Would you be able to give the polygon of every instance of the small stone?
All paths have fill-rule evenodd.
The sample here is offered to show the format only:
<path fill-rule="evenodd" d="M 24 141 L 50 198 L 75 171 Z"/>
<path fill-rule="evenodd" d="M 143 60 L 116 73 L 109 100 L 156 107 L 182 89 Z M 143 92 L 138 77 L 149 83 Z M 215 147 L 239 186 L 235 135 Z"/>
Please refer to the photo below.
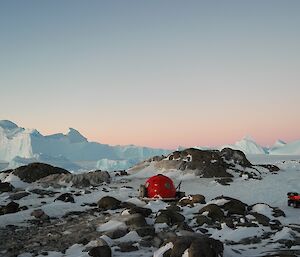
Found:
<path fill-rule="evenodd" d="M 54 200 L 54 201 L 59 200 L 64 202 L 68 202 L 75 203 L 75 201 L 72 194 L 70 193 L 65 193 L 61 195 Z"/>
<path fill-rule="evenodd" d="M 224 214 L 222 210 L 218 205 L 214 204 L 210 204 L 205 206 L 198 212 L 201 214 L 205 212 L 208 212 L 208 217 L 209 217 L 214 221 L 220 221 L 224 218 Z"/>
<path fill-rule="evenodd" d="M 138 249 L 138 247 L 133 245 L 131 244 L 133 243 L 129 243 L 125 242 L 127 243 L 122 243 L 118 245 L 120 247 L 119 251 L 122 252 L 128 252 L 137 251 Z"/>
<path fill-rule="evenodd" d="M 155 231 L 154 227 L 150 226 L 144 226 L 146 227 L 141 227 L 136 229 L 137 234 L 141 237 L 149 236 L 153 236 L 155 235 Z"/>
<path fill-rule="evenodd" d="M 205 224 L 211 225 L 213 223 L 211 219 L 206 216 L 202 215 L 200 215 L 196 217 L 196 223 L 200 226 L 204 225 Z"/>
<path fill-rule="evenodd" d="M 97 204 L 99 209 L 100 208 L 106 210 L 112 210 L 117 209 L 121 207 L 121 201 L 120 201 L 113 197 L 109 196 L 105 196 L 99 200 Z"/>
<path fill-rule="evenodd" d="M 46 213 L 41 209 L 37 209 L 31 212 L 31 216 L 35 216 L 34 217 L 39 219 L 40 218 Z"/>
<path fill-rule="evenodd" d="M 125 221 L 126 225 L 130 227 L 132 229 L 134 229 L 147 226 L 147 223 L 143 215 L 142 215 L 138 213 L 130 215 L 130 217 Z"/>
<path fill-rule="evenodd" d="M 93 247 L 93 248 L 89 250 L 88 254 L 93 257 L 110 257 L 112 256 L 111 249 L 108 245 L 105 245 L 101 246 Z"/>
<path fill-rule="evenodd" d="M 19 192 L 17 192 L 10 195 L 9 198 L 11 200 L 19 200 L 29 195 L 30 195 L 30 193 L 23 191 Z"/>

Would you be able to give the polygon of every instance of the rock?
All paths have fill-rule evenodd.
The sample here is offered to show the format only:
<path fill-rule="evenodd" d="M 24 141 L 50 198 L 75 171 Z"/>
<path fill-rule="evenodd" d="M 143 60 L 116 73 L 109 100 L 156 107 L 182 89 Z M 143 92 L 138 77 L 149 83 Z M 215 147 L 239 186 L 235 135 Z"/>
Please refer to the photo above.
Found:
<path fill-rule="evenodd" d="M 71 193 L 65 193 L 61 195 L 54 200 L 54 201 L 59 200 L 64 202 L 68 202 L 75 203 L 73 196 Z"/>
<path fill-rule="evenodd" d="M 169 225 L 170 226 L 175 225 L 173 224 L 178 224 L 184 221 L 185 219 L 185 217 L 179 213 L 175 211 L 169 210 L 160 210 L 158 215 L 155 220 L 155 223 L 165 223 Z"/>
<path fill-rule="evenodd" d="M 282 229 L 282 225 L 280 221 L 278 220 L 271 220 L 269 223 L 271 229 L 274 230 L 280 230 Z"/>
<path fill-rule="evenodd" d="M 46 213 L 41 209 L 37 209 L 31 212 L 31 216 L 34 216 L 35 218 L 39 218 Z"/>
<path fill-rule="evenodd" d="M 139 213 L 140 214 L 144 216 L 145 217 L 147 217 L 152 214 L 152 210 L 148 208 L 145 208 L 134 205 L 131 205 L 129 208 L 128 212 L 131 214 Z"/>
<path fill-rule="evenodd" d="M 152 236 L 156 235 L 155 234 L 155 230 L 154 227 L 150 226 L 143 226 L 145 227 L 140 227 L 136 229 L 137 234 L 141 237 Z"/>
<path fill-rule="evenodd" d="M 29 192 L 43 196 L 47 195 L 48 196 L 52 197 L 56 195 L 55 194 L 59 193 L 57 192 L 51 191 L 49 190 L 37 189 L 33 189 L 29 191 Z"/>
<path fill-rule="evenodd" d="M 189 206 L 194 206 L 195 203 L 199 203 L 203 204 L 207 203 L 205 201 L 205 197 L 203 195 L 197 194 L 195 195 L 191 195 L 184 197 L 179 200 L 178 205 L 182 206 L 191 205 Z"/>
<path fill-rule="evenodd" d="M 280 170 L 278 166 L 269 164 L 263 164 L 261 165 L 256 165 L 267 169 L 271 172 L 276 172 Z"/>
<path fill-rule="evenodd" d="M 17 176 L 23 181 L 29 183 L 31 183 L 48 176 L 54 174 L 66 174 L 70 173 L 67 170 L 57 167 L 42 163 L 32 163 L 25 166 L 23 166 L 19 167 L 13 170 L 12 173 Z"/>
<path fill-rule="evenodd" d="M 251 212 L 250 214 L 255 217 L 256 221 L 260 224 L 264 226 L 269 226 L 270 220 L 268 217 L 262 214 L 255 212 Z"/>
<path fill-rule="evenodd" d="M 129 228 L 134 229 L 135 229 L 147 226 L 147 223 L 145 219 L 141 214 L 137 213 L 138 214 L 133 214 L 128 217 L 128 218 L 125 222 L 125 223 Z"/>
<path fill-rule="evenodd" d="M 111 178 L 108 172 L 107 171 L 103 171 L 97 170 L 97 171 L 85 173 L 77 174 L 72 174 L 65 176 L 65 177 L 64 181 L 67 183 L 72 183 L 72 185 L 79 188 L 86 187 L 94 186 L 98 186 L 104 183 L 110 183 L 111 179 Z"/>
<path fill-rule="evenodd" d="M 105 245 L 101 246 L 93 247 L 93 248 L 89 250 L 88 254 L 93 257 L 110 257 L 112 256 L 111 249 L 108 245 Z"/>
<path fill-rule="evenodd" d="M 200 215 L 196 217 L 196 223 L 200 226 L 204 225 L 205 224 L 212 225 L 212 223 L 213 223 L 211 219 L 206 216 L 202 215 Z"/>
<path fill-rule="evenodd" d="M 218 205 L 214 204 L 210 204 L 203 207 L 203 208 L 199 210 L 199 214 L 201 214 L 205 212 L 208 212 L 208 215 L 206 216 L 210 217 L 213 221 L 222 221 L 224 218 L 224 214 L 222 210 Z"/>
<path fill-rule="evenodd" d="M 121 171 L 116 172 L 115 176 L 128 176 L 129 175 L 125 170 L 121 170 Z"/>
<path fill-rule="evenodd" d="M 175 204 L 171 203 L 170 205 L 166 207 L 166 209 L 172 211 L 176 212 L 180 212 L 182 210 L 181 207 Z"/>
<path fill-rule="evenodd" d="M 32 216 L 38 219 L 43 220 L 48 220 L 51 218 L 41 209 L 37 209 L 31 212 L 31 216 Z"/>
<path fill-rule="evenodd" d="M 201 150 L 193 148 L 189 148 L 182 151 L 176 151 L 169 155 L 167 158 L 157 162 L 155 165 L 156 168 L 161 169 L 170 170 L 168 169 L 190 170 L 194 170 L 196 175 L 204 177 L 232 177 L 232 175 L 227 172 L 227 169 L 230 165 L 224 161 L 220 155 L 220 152 L 216 150 Z"/>
<path fill-rule="evenodd" d="M 281 209 L 277 207 L 273 207 L 273 212 L 272 216 L 275 217 L 286 217 L 285 213 Z"/>
<path fill-rule="evenodd" d="M 230 228 L 234 229 L 235 227 L 234 223 L 232 219 L 233 218 L 228 217 L 224 219 L 223 222 L 225 222 L 226 225 Z"/>
<path fill-rule="evenodd" d="M 227 216 L 231 216 L 233 214 L 244 215 L 246 211 L 248 205 L 244 203 L 239 200 L 230 197 L 222 196 L 218 196 L 220 197 L 216 197 L 215 200 L 223 199 L 227 201 L 229 201 L 224 204 L 219 206 L 223 209 L 228 212 Z"/>
<path fill-rule="evenodd" d="M 19 211 L 20 210 L 19 208 L 19 204 L 12 201 L 12 202 L 9 203 L 5 206 L 0 207 L 0 215 L 10 214 L 11 213 L 15 213 Z"/>
<path fill-rule="evenodd" d="M 189 237 L 177 237 L 173 242 L 173 247 L 171 252 L 170 257 L 181 257 L 185 251 L 185 250 L 189 248 L 192 242 L 195 238 Z"/>
<path fill-rule="evenodd" d="M 252 237 L 249 237 L 241 239 L 238 243 L 241 244 L 246 245 L 257 244 L 261 242 L 262 241 L 261 238 L 260 238 L 256 236 Z"/>
<path fill-rule="evenodd" d="M 177 227 L 178 230 L 185 231 L 194 232 L 194 230 L 185 222 L 181 222 L 183 223 L 180 223 Z"/>
<path fill-rule="evenodd" d="M 197 203 L 204 204 L 206 203 L 205 198 L 206 197 L 200 194 L 194 194 L 196 195 L 191 195 L 193 203 Z"/>
<path fill-rule="evenodd" d="M 117 209 L 121 207 L 121 201 L 120 201 L 113 197 L 109 196 L 105 196 L 99 200 L 97 204 L 98 206 L 98 208 L 106 210 L 112 210 Z"/>
<path fill-rule="evenodd" d="M 125 229 L 118 229 L 110 231 L 107 231 L 105 234 L 112 239 L 115 239 L 120 238 L 124 236 L 128 233 L 128 229 L 127 228 Z"/>
<path fill-rule="evenodd" d="M 215 177 L 220 178 L 230 178 L 234 176 L 226 171 L 231 168 L 237 172 L 242 173 L 245 169 L 243 168 L 252 168 L 254 173 L 259 173 L 247 159 L 244 153 L 240 151 L 226 148 L 221 151 L 215 150 L 202 150 L 193 148 L 189 148 L 181 151 L 175 151 L 164 158 L 159 158 L 155 160 L 150 159 L 139 164 L 130 169 L 137 171 L 143 169 L 151 164 L 158 170 L 171 170 L 194 171 L 195 175 L 207 178 Z"/>
<path fill-rule="evenodd" d="M 54 174 L 40 179 L 38 182 L 42 184 L 43 186 L 48 187 L 48 186 L 59 187 L 63 186 L 66 182 L 68 184 L 72 184 L 73 187 L 82 188 L 102 185 L 104 183 L 110 183 L 111 179 L 110 174 L 106 171 L 94 171 L 92 172 L 83 173 L 77 174 Z"/>
<path fill-rule="evenodd" d="M 200 238 L 198 238 L 192 241 L 188 251 L 189 253 L 189 257 L 212 257 L 223 256 L 224 247 L 222 242 L 219 241 L 212 238 L 204 237 Z"/>
<path fill-rule="evenodd" d="M 17 193 L 10 194 L 9 199 L 12 200 L 19 200 L 31 194 L 25 191 L 20 191 L 22 192 L 15 192 Z"/>
<path fill-rule="evenodd" d="M 14 187 L 8 182 L 0 182 L 0 193 L 6 192 L 10 192 L 14 190 Z"/>
<path fill-rule="evenodd" d="M 128 252 L 137 251 L 139 248 L 136 246 L 132 245 L 132 243 L 128 242 L 124 242 L 126 243 L 122 243 L 118 245 L 120 249 L 118 250 L 121 252 Z"/>
<path fill-rule="evenodd" d="M 219 178 L 221 179 L 216 179 L 215 181 L 220 184 L 224 186 L 229 186 L 232 181 L 233 183 L 233 179 L 231 178 Z"/>
<path fill-rule="evenodd" d="M 223 148 L 220 153 L 221 157 L 222 157 L 227 161 L 232 161 L 236 164 L 240 165 L 243 167 L 252 167 L 252 165 L 246 157 L 246 156 L 242 151 L 229 148 Z"/>

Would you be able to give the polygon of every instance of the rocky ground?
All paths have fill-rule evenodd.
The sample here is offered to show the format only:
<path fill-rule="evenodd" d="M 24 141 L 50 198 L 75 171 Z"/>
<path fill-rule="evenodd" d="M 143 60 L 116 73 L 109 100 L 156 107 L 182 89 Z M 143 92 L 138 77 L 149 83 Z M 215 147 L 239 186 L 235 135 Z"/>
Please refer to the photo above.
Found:
<path fill-rule="evenodd" d="M 165 202 L 158 200 L 149 202 L 138 199 L 138 187 L 145 179 L 135 175 L 129 175 L 123 172 L 109 174 L 99 171 L 76 176 L 60 170 L 55 173 L 48 167 L 50 174 L 45 173 L 42 178 L 36 175 L 34 169 L 30 170 L 31 175 L 11 171 L 0 174 L 0 245 L 0 256 L 18 256 L 22 257 L 37 256 L 105 256 L 170 256 L 174 257 L 215 256 L 300 256 L 300 230 L 299 209 L 287 207 L 283 196 L 284 203 L 269 200 L 285 187 L 289 189 L 295 189 L 294 179 L 299 177 L 300 163 L 292 162 L 276 162 L 280 170 L 262 174 L 262 179 L 239 177 L 231 177 L 230 184 L 216 182 L 214 178 L 201 178 L 188 176 L 182 171 L 172 173 L 175 183 L 183 179 L 183 188 L 187 196 L 177 201 Z M 259 198 L 262 188 L 266 188 L 265 194 L 270 193 Z M 249 188 L 253 190 L 245 193 Z M 272 181 L 274 188 L 270 187 Z"/>

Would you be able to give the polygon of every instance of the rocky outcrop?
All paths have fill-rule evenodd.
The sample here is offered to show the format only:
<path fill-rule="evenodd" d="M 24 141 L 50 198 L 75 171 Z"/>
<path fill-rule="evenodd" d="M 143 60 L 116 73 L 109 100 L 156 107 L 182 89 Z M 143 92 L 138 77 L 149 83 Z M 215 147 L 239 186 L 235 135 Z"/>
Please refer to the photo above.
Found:
<path fill-rule="evenodd" d="M 225 148 L 220 151 L 218 150 L 203 150 L 192 148 L 191 148 L 180 151 L 175 151 L 166 157 L 153 158 L 139 164 L 131 169 L 130 172 L 136 172 L 145 168 L 152 164 L 155 169 L 162 171 L 174 170 L 189 171 L 193 171 L 195 175 L 206 178 L 212 177 L 223 178 L 232 178 L 234 173 L 238 173 L 240 176 L 245 175 L 249 178 L 260 178 L 260 169 L 264 169 L 267 171 L 274 171 L 278 170 L 278 167 L 271 165 L 252 165 L 245 155 L 242 151 L 229 148 Z M 217 182 L 227 186 L 230 181 L 231 180 L 221 180 Z"/>
<path fill-rule="evenodd" d="M 98 170 L 100 171 L 95 171 L 86 173 L 78 174 L 56 174 L 48 176 L 39 180 L 38 182 L 44 186 L 46 187 L 51 186 L 56 187 L 60 187 L 66 184 L 70 184 L 74 187 L 81 188 L 93 186 L 98 186 L 104 183 L 110 183 L 111 179 L 110 174 L 106 171 L 102 171 Z"/>
<path fill-rule="evenodd" d="M 55 174 L 70 174 L 67 170 L 57 167 L 42 163 L 32 163 L 25 166 L 22 166 L 15 169 L 11 171 L 14 175 L 18 176 L 21 180 L 25 182 L 30 183 L 34 182 L 42 178 Z"/>
<path fill-rule="evenodd" d="M 13 191 L 14 188 L 10 183 L 6 182 L 0 182 L 0 193 L 6 192 L 10 192 Z"/>

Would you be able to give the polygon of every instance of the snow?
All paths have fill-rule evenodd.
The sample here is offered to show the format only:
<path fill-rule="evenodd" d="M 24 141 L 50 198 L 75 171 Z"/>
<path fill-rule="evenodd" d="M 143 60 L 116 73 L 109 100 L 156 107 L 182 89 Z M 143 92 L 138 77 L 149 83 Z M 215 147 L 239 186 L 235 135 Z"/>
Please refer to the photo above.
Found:
<path fill-rule="evenodd" d="M 274 219 L 273 213 L 273 209 L 268 206 L 269 205 L 259 203 L 259 204 L 254 205 L 252 209 L 252 211 L 262 214 L 266 216 L 271 219 Z"/>
<path fill-rule="evenodd" d="M 114 220 L 111 220 L 103 224 L 98 227 L 97 231 L 101 232 L 106 231 L 111 231 L 113 230 L 126 228 L 126 226 L 124 222 L 122 222 Z"/>
<path fill-rule="evenodd" d="M 282 230 L 277 232 L 272 238 L 273 241 L 275 242 L 279 240 L 286 239 L 284 240 L 289 240 L 293 239 L 293 236 L 292 235 L 296 233 L 291 229 L 287 227 L 284 227 Z"/>
<path fill-rule="evenodd" d="M 158 250 L 154 252 L 153 257 L 163 257 L 163 254 L 170 249 L 174 248 L 173 247 L 173 243 L 171 242 L 168 243 L 162 247 L 158 249 Z"/>
<path fill-rule="evenodd" d="M 141 239 L 141 238 L 137 233 L 136 231 L 131 231 L 124 236 L 120 238 L 113 240 L 117 243 L 135 242 L 140 241 Z"/>
<path fill-rule="evenodd" d="M 254 227 L 246 228 L 248 227 L 239 227 L 236 229 L 232 229 L 226 226 L 226 224 L 221 224 L 223 225 L 221 230 L 218 230 L 212 234 L 213 239 L 214 238 L 222 241 L 227 240 L 235 242 L 238 242 L 246 238 L 260 236 L 264 234 L 265 232 L 270 231 L 270 228 Z"/>
<path fill-rule="evenodd" d="M 212 203 L 222 205 L 228 201 L 224 199 L 210 200 L 221 195 L 235 198 L 253 206 L 253 211 L 263 214 L 272 219 L 278 219 L 284 226 L 282 230 L 277 232 L 271 231 L 269 227 L 239 227 L 233 230 L 222 223 L 222 230 L 207 228 L 214 239 L 238 242 L 243 239 L 262 235 L 267 232 L 274 232 L 272 238 L 255 245 L 258 249 L 250 248 L 254 245 L 225 245 L 224 257 L 249 256 L 259 256 L 262 250 L 266 252 L 282 246 L 277 241 L 282 239 L 289 240 L 293 239 L 296 232 L 290 228 L 294 224 L 300 224 L 299 210 L 287 206 L 286 193 L 290 191 L 300 192 L 299 180 L 300 176 L 300 156 L 276 155 L 248 155 L 250 161 L 255 164 L 269 163 L 277 165 L 282 170 L 276 173 L 262 172 L 262 180 L 234 178 L 234 182 L 227 186 L 223 186 L 217 183 L 211 178 L 200 178 L 190 173 L 174 170 L 163 173 L 173 178 L 175 185 L 182 181 L 181 190 L 189 194 L 204 194 L 207 204 Z M 155 213 L 162 209 L 167 208 L 169 204 L 160 200 L 152 201 L 146 203 L 137 198 L 139 185 L 144 183 L 146 178 L 157 173 L 152 162 L 148 167 L 138 173 L 132 172 L 130 176 L 114 178 L 112 185 L 103 187 L 109 188 L 109 192 L 104 192 L 100 188 L 86 195 L 76 196 L 75 204 L 53 201 L 55 197 L 40 198 L 33 194 L 17 201 L 21 206 L 27 205 L 29 209 L 12 214 L 0 216 L 0 228 L 10 224 L 19 225 L 27 225 L 26 221 L 34 218 L 29 215 L 33 209 L 41 208 L 51 217 L 61 217 L 69 211 L 82 211 L 88 209 L 83 203 L 96 203 L 102 196 L 109 195 L 115 197 L 120 200 L 130 202 L 142 207 L 149 208 Z M 101 236 L 112 248 L 113 256 L 140 256 L 147 257 L 153 256 L 160 257 L 166 249 L 161 249 L 152 248 L 152 252 L 146 252 L 140 247 L 139 251 L 128 253 L 121 253 L 116 250 L 116 243 L 133 241 L 138 243 L 140 238 L 134 230 L 121 238 L 114 240 L 105 235 Z M 65 254 L 54 252 L 48 252 L 48 256 L 58 257 L 73 257 L 77 256 L 88 257 L 88 253 L 84 251 L 84 246 L 76 244 L 66 250 Z M 112 219 L 103 224 L 99 224 L 98 230 L 103 232 L 126 227 L 125 222 L 127 212 L 118 219 Z M 17 176 L 0 173 L 0 180 L 11 182 L 14 186 L 22 188 L 28 191 L 33 186 L 19 180 Z M 205 205 L 196 203 L 194 207 L 182 207 L 182 213 L 192 225 L 196 213 Z M 286 217 L 272 217 L 273 211 L 269 206 L 278 207 L 285 212 Z M 0 206 L 8 203 L 8 193 L 2 193 L 0 197 Z M 166 224 L 154 224 L 156 232 L 161 231 L 169 226 Z M 50 189 L 61 193 L 70 191 L 71 188 Z M 54 141 L 65 141 L 64 137 L 56 136 Z M 154 220 L 150 218 L 146 220 L 148 224 Z M 241 251 L 242 255 L 232 250 L 232 249 Z M 33 256 L 28 253 L 24 253 L 23 256 Z M 133 189 L 124 187 L 124 185 L 133 187 Z M 183 256 L 188 256 L 187 250 Z M 165 248 L 174 246 L 170 244 Z M 47 204 L 41 204 L 44 200 Z M 292 248 L 297 249 L 297 245 Z M 83 143 L 78 142 L 74 145 Z"/>
<path fill-rule="evenodd" d="M 29 184 L 20 180 L 20 178 L 11 173 L 6 176 L 5 175 L 0 173 L 0 179 L 4 182 L 8 182 L 12 184 L 15 188 L 25 188 L 29 186 Z"/>

